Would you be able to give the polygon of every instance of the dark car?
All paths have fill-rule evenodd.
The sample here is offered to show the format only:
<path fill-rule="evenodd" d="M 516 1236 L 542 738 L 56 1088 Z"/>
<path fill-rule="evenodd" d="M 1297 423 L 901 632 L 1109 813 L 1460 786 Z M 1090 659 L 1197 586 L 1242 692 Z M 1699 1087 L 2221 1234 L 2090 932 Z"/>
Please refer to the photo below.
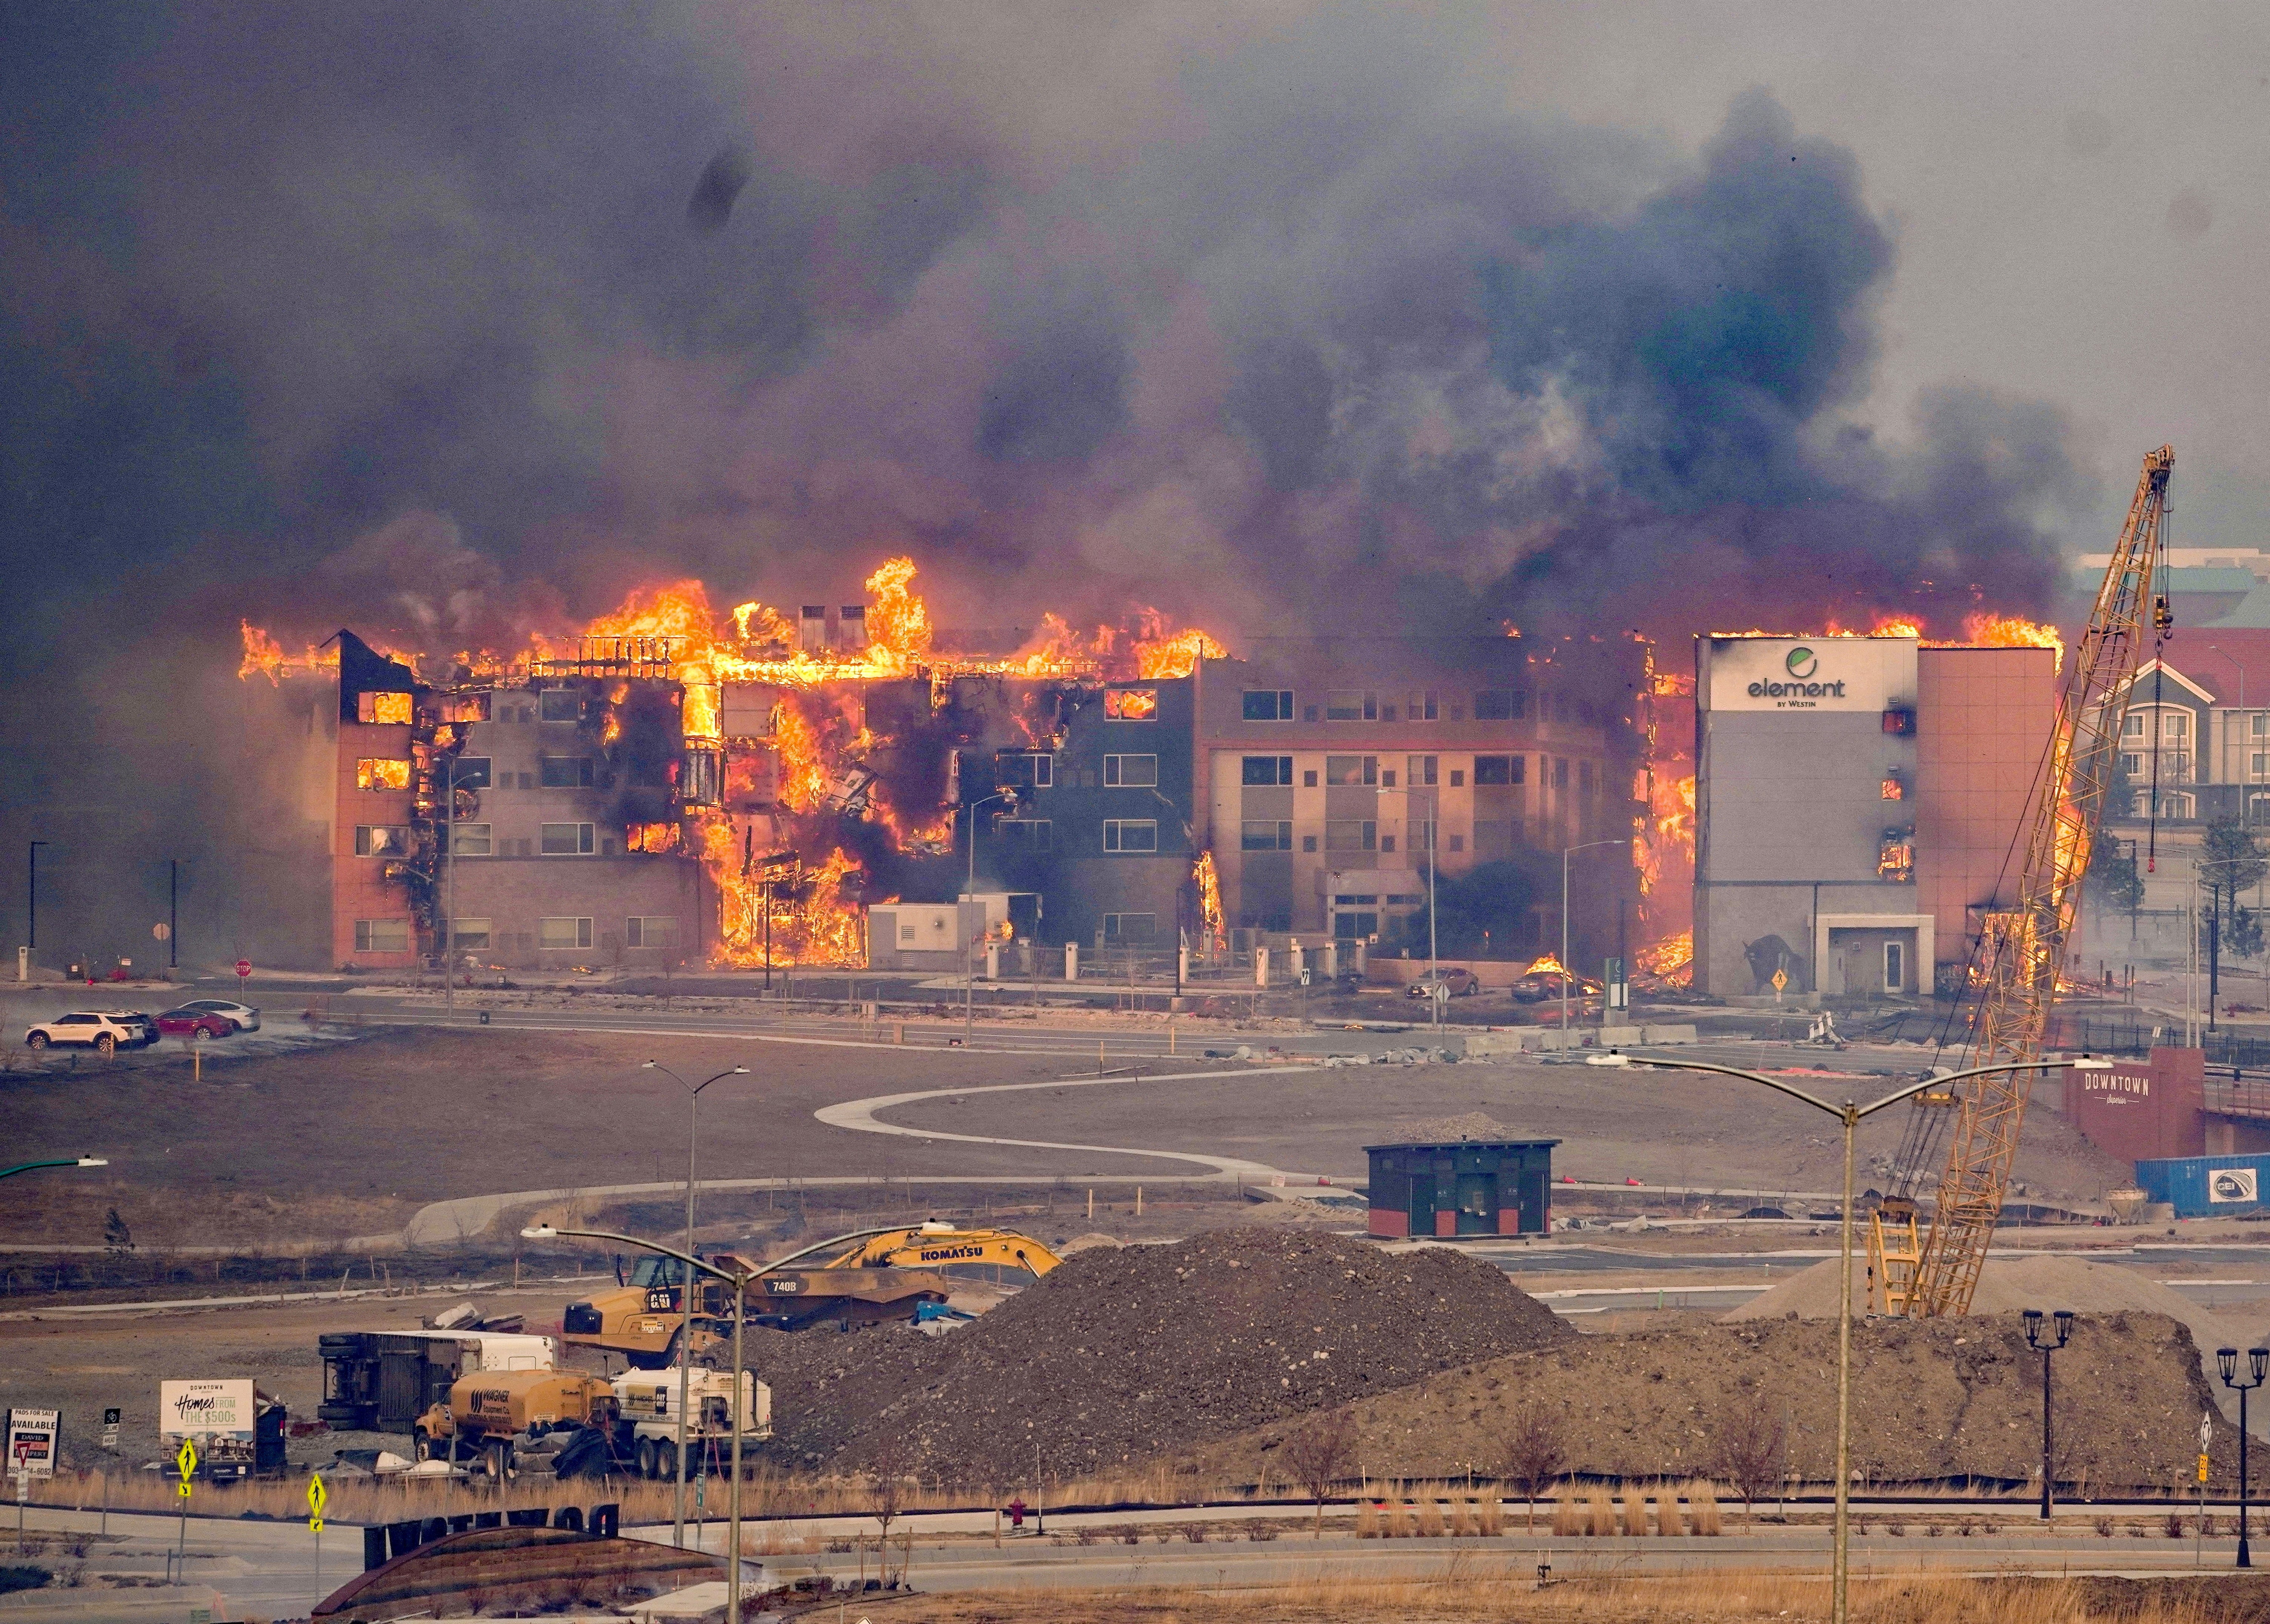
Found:
<path fill-rule="evenodd" d="M 1480 978 L 1464 967 L 1441 967 L 1436 969 L 1423 973 L 1406 986 L 1406 997 L 1423 1000 L 1432 996 L 1432 987 L 1439 983 L 1450 997 L 1475 996 L 1483 990 Z"/>
<path fill-rule="evenodd" d="M 237 1030 L 236 1024 L 226 1016 L 214 1011 L 186 1006 L 161 1012 L 156 1018 L 158 1031 L 165 1036 L 216 1039 L 230 1035 Z"/>

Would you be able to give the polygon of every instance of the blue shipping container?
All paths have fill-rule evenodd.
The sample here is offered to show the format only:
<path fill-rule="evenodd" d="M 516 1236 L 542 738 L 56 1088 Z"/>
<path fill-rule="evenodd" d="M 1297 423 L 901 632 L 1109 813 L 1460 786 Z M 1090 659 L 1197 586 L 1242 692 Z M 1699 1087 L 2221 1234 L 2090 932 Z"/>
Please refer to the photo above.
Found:
<path fill-rule="evenodd" d="M 2136 1183 L 2151 1201 L 2170 1203 L 2177 1216 L 2188 1218 L 2236 1216 L 2262 1209 L 2264 1190 L 2270 1190 L 2270 1153 L 2144 1160 L 2134 1162 Z"/>

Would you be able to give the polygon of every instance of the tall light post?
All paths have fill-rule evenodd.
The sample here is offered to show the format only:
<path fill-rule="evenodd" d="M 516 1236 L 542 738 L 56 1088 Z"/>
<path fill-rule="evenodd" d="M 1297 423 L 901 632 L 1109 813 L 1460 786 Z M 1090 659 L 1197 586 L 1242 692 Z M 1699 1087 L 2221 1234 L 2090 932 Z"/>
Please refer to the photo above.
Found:
<path fill-rule="evenodd" d="M 2242 1568 L 2251 1568 L 2248 1465 L 2247 1392 L 2262 1386 L 2270 1372 L 2270 1349 L 2258 1346 L 2247 1351 L 2251 1381 L 2237 1379 L 2237 1349 L 2227 1347 L 2217 1349 L 2218 1371 L 2225 1386 L 2239 1394 L 2239 1524 L 2236 1566 Z"/>
<path fill-rule="evenodd" d="M 544 1225 L 525 1227 L 520 1232 L 523 1239 L 586 1238 L 633 1247 L 678 1259 L 688 1266 L 687 1288 L 691 1289 L 691 1271 L 700 1271 L 732 1285 L 735 1292 L 731 1417 L 731 1479 L 729 1493 L 729 1567 L 728 1624 L 741 1624 L 741 1440 L 746 1425 L 742 1399 L 746 1380 L 744 1361 L 744 1335 L 747 1286 L 753 1275 L 740 1271 L 726 1271 L 691 1255 L 644 1240 L 616 1233 L 562 1228 Z"/>
<path fill-rule="evenodd" d="M 686 1417 L 690 1394 L 691 1331 L 694 1284 L 690 1274 L 681 1283 L 682 1323 L 678 1339 L 678 1361 L 680 1374 L 674 1473 L 673 1546 L 682 1547 L 685 1519 Z M 698 1085 L 689 1084 L 671 1070 L 649 1058 L 641 1068 L 657 1071 L 678 1082 L 689 1094 L 689 1154 L 686 1194 L 686 1251 L 694 1253 L 695 1157 L 698 1146 L 698 1101 L 701 1092 L 724 1077 L 748 1074 L 746 1066 L 737 1066 L 714 1075 Z"/>
<path fill-rule="evenodd" d="M 1569 917 L 1570 857 L 1576 851 L 1608 846 L 1628 846 L 1628 838 L 1583 842 L 1562 849 L 1562 878 L 1561 918 L 1562 938 L 1561 960 L 1562 971 L 1562 1031 L 1569 1030 L 1570 930 Z"/>
<path fill-rule="evenodd" d="M 1843 1178 L 1841 1232 L 1837 1382 L 1837 1418 L 1831 1624 L 1846 1624 L 1849 1561 L 1850 1414 L 1852 1240 L 1855 1131 L 1860 1120 L 1925 1090 L 1944 1088 L 1954 1083 L 1981 1076 L 2031 1070 L 2111 1070 L 2111 1062 L 2087 1057 L 2071 1060 L 2033 1060 L 1998 1064 L 1952 1072 L 1932 1072 L 1864 1107 L 1849 1101 L 1836 1106 L 1774 1076 L 1700 1061 L 1665 1060 L 1612 1051 L 1586 1057 L 1587 1064 L 1700 1072 L 1746 1079 L 1764 1086 L 1840 1119 L 1843 1129 Z"/>
<path fill-rule="evenodd" d="M 0 1168 L 0 1178 L 38 1169 L 52 1168 L 97 1168 L 109 1165 L 107 1160 L 81 1155 L 76 1158 L 65 1158 L 27 1161 Z"/>
<path fill-rule="evenodd" d="M 28 843 L 27 878 L 27 946 L 35 955 L 37 946 L 36 928 L 36 869 L 38 850 L 50 842 L 32 839 Z"/>
<path fill-rule="evenodd" d="M 445 920 L 442 959 L 445 994 L 445 1012 L 454 1013 L 454 958 L 456 951 L 456 916 L 454 813 L 455 808 L 454 769 L 457 760 L 454 753 L 445 761 L 444 850 L 445 870 Z"/>
<path fill-rule="evenodd" d="M 2043 1486 L 2040 1515 L 2044 1521 L 2051 1518 L 2053 1507 L 2053 1463 L 2051 1355 L 2067 1344 L 2075 1315 L 2070 1310 L 2057 1310 L 2053 1316 L 2054 1333 L 2044 1331 L 2043 1312 L 2029 1309 L 2021 1316 L 2029 1346 L 2042 1353 L 2043 1385 Z"/>

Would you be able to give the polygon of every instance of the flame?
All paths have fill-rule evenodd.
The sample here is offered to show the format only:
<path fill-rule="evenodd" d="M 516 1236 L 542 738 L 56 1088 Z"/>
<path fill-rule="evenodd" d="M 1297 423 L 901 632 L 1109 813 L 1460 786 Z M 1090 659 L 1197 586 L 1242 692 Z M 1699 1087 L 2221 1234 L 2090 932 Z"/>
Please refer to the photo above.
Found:
<path fill-rule="evenodd" d="M 336 649 L 308 645 L 302 656 L 287 655 L 276 638 L 248 620 L 241 620 L 242 655 L 238 673 L 240 680 L 249 680 L 256 676 L 263 676 L 274 686 L 279 686 L 283 678 L 338 670 L 338 656 Z"/>
<path fill-rule="evenodd" d="M 1228 943 L 1217 866 L 1211 849 L 1200 850 L 1193 864 L 1193 879 L 1197 894 L 1199 927 L 1216 949 L 1225 947 Z"/>
<path fill-rule="evenodd" d="M 1651 677 L 1651 692 L 1657 696 L 1694 695 L 1695 690 L 1695 677 L 1691 673 L 1656 671 Z"/>
<path fill-rule="evenodd" d="M 867 619 L 872 649 L 896 669 L 909 668 L 931 650 L 932 632 L 925 603 L 910 590 L 916 567 L 910 557 L 900 557 L 886 561 L 868 578 L 864 585 L 876 597 Z"/>
<path fill-rule="evenodd" d="M 1568 975 L 1555 955 L 1548 953 L 1532 961 L 1524 974 L 1528 975 Z"/>
<path fill-rule="evenodd" d="M 1199 658 L 1223 658 L 1228 652 L 1217 640 L 1198 627 L 1175 632 L 1168 619 L 1154 608 L 1146 607 L 1139 612 L 1139 628 L 1133 640 L 1139 679 L 1152 679 L 1190 677 Z"/>
<path fill-rule="evenodd" d="M 1691 983 L 1694 946 L 1692 931 L 1677 932 L 1639 948 L 1634 955 L 1636 966 L 1641 973 L 1671 985 L 1684 985 Z"/>
<path fill-rule="evenodd" d="M 1970 615 L 1964 622 L 1965 641 L 1970 644 L 2007 647 L 2044 647 L 2055 652 L 2054 670 L 2061 671 L 2065 647 L 2061 634 L 2054 627 L 2013 616 L 1984 612 Z"/>

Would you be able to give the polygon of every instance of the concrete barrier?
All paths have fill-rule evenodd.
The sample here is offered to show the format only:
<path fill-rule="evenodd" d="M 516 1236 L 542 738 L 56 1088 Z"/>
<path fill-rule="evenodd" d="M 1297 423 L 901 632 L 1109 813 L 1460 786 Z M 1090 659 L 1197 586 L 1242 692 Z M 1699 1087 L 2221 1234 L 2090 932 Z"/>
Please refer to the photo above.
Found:
<path fill-rule="evenodd" d="M 1643 1035 L 1639 1041 L 1649 1045 L 1669 1045 L 1694 1043 L 1698 1042 L 1697 1028 L 1694 1024 L 1646 1025 L 1640 1029 Z"/>

